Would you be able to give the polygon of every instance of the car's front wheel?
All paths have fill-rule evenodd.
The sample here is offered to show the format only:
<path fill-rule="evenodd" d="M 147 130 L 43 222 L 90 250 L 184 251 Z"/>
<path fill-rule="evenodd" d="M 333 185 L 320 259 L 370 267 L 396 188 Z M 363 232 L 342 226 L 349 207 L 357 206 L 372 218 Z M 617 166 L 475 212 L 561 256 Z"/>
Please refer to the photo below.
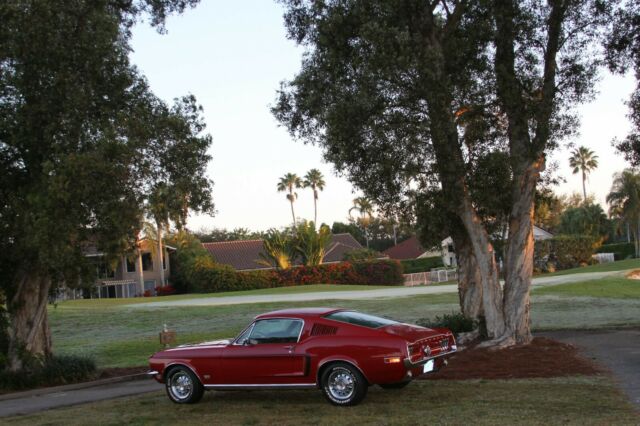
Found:
<path fill-rule="evenodd" d="M 368 383 L 358 369 L 347 363 L 335 363 L 326 368 L 322 375 L 321 380 L 322 389 L 325 396 L 332 404 L 343 406 L 350 406 L 358 404 L 366 395 L 368 388 Z"/>
<path fill-rule="evenodd" d="M 203 386 L 195 374 L 188 368 L 182 366 L 178 366 L 171 369 L 167 375 L 165 382 L 167 394 L 173 402 L 183 404 L 196 403 L 202 398 L 204 391 L 204 387 Z"/>

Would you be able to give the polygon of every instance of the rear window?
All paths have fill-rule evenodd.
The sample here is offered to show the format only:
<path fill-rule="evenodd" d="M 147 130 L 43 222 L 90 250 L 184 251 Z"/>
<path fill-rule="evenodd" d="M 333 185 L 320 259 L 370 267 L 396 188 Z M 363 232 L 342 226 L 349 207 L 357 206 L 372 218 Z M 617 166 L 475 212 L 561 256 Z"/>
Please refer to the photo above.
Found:
<path fill-rule="evenodd" d="M 392 320 L 362 313 L 353 311 L 339 311 L 326 315 L 325 318 L 337 321 L 353 324 L 370 328 L 378 328 L 389 325 L 396 324 L 398 323 Z"/>

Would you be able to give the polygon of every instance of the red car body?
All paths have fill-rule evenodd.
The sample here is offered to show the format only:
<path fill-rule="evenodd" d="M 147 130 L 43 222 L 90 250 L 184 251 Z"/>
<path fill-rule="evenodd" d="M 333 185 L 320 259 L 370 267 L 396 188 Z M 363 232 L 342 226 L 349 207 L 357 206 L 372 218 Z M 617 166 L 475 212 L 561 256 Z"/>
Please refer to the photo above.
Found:
<path fill-rule="evenodd" d="M 457 349 L 453 334 L 448 329 L 432 329 L 400 323 L 347 310 L 324 308 L 306 308 L 275 311 L 258 316 L 236 339 L 189 345 L 160 351 L 149 358 L 150 374 L 159 382 L 166 383 L 169 396 L 174 402 L 196 402 L 204 389 L 307 388 L 321 388 L 325 385 L 327 369 L 342 366 L 343 370 L 334 373 L 331 380 L 335 386 L 327 391 L 346 387 L 366 386 L 374 384 L 391 387 L 402 387 L 414 378 L 439 369 Z M 191 381 L 191 387 L 197 391 L 195 397 L 184 400 L 174 397 L 192 389 L 176 387 Z M 183 371 L 181 382 L 169 375 L 176 369 Z M 334 401 L 329 394 L 330 401 L 339 405 L 352 405 L 360 401 Z"/>

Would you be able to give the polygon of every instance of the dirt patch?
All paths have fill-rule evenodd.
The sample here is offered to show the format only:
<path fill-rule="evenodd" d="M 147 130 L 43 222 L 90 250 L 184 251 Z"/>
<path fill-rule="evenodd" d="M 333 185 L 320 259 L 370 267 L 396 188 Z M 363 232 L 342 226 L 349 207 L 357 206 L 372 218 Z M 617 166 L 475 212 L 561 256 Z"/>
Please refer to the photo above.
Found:
<path fill-rule="evenodd" d="M 636 280 L 640 280 L 640 270 L 634 270 L 626 274 L 626 278 Z"/>
<path fill-rule="evenodd" d="M 131 367 L 109 368 L 99 370 L 99 374 L 98 379 L 104 379 L 108 378 L 126 376 L 130 375 L 146 373 L 149 369 L 146 367 L 141 367 Z"/>
<path fill-rule="evenodd" d="M 491 350 L 484 348 L 470 347 L 449 358 L 449 364 L 438 372 L 426 377 L 426 379 L 441 380 L 484 379 L 541 378 L 564 376 L 589 375 L 597 375 L 605 372 L 602 368 L 578 354 L 578 350 L 575 346 L 543 337 L 536 337 L 529 345 L 512 347 L 500 350 Z"/>

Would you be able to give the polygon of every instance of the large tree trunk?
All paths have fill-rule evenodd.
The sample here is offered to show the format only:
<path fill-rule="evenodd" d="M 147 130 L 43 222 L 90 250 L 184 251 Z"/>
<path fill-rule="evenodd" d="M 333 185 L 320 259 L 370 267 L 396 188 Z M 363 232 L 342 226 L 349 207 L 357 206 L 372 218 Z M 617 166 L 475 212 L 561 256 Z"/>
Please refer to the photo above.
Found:
<path fill-rule="evenodd" d="M 525 344 L 530 342 L 532 338 L 530 330 L 530 290 L 534 258 L 533 218 L 534 212 L 534 194 L 540 171 L 544 166 L 544 158 L 530 166 L 521 174 L 514 176 L 513 205 L 509 225 L 509 236 L 506 248 L 504 269 L 505 273 L 504 302 L 504 309 L 506 328 L 501 344 L 505 345 L 514 344 Z"/>
<path fill-rule="evenodd" d="M 468 205 L 464 211 L 460 212 L 462 219 L 470 239 L 481 282 L 482 290 L 482 301 L 487 331 L 487 337 L 490 339 L 495 339 L 503 335 L 505 330 L 505 323 L 503 311 L 503 306 L 502 289 L 500 285 L 496 263 L 493 248 L 486 231 L 480 220 L 475 213 L 472 206 Z M 468 200 L 466 204 L 471 204 Z"/>
<path fill-rule="evenodd" d="M 459 300 L 461 311 L 464 316 L 478 320 L 483 316 L 482 297 L 482 287 L 480 273 L 475 257 L 473 253 L 473 248 L 469 239 L 463 229 L 458 229 L 452 231 L 452 238 L 454 242 L 455 249 L 458 265 L 458 280 Z"/>
<path fill-rule="evenodd" d="M 29 362 L 40 361 L 51 356 L 51 338 L 48 320 L 47 308 L 48 298 L 51 283 L 48 278 L 25 272 L 17 276 L 15 293 L 7 305 L 10 323 L 8 331 L 9 343 L 7 365 L 8 370 L 15 372 L 25 368 L 29 368 Z"/>

